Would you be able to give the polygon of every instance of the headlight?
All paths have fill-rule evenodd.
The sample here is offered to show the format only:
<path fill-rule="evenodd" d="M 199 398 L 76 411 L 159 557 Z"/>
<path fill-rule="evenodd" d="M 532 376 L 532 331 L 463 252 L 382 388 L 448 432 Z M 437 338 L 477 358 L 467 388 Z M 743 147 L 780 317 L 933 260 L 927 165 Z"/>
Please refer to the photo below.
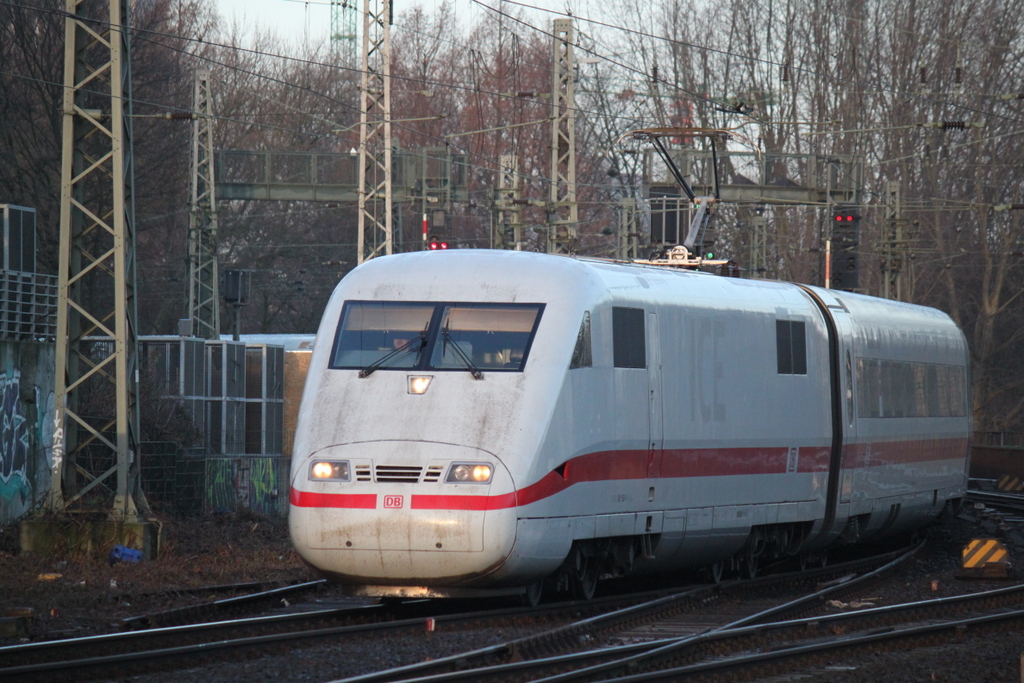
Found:
<path fill-rule="evenodd" d="M 491 479 L 493 471 L 492 466 L 488 464 L 472 463 L 453 463 L 449 470 L 446 480 L 447 483 L 489 483 Z"/>
<path fill-rule="evenodd" d="M 408 376 L 408 393 L 412 394 L 421 395 L 426 392 L 432 379 L 432 376 Z"/>
<path fill-rule="evenodd" d="M 309 476 L 310 480 L 322 480 L 349 481 L 350 477 L 349 472 L 349 463 L 346 461 L 315 461 L 310 465 Z"/>

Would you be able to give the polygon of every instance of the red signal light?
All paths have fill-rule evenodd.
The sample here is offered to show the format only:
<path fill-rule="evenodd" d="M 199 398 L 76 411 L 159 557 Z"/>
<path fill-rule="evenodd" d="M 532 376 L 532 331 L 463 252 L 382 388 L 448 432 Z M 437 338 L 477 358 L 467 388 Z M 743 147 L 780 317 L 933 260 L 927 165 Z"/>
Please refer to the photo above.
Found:
<path fill-rule="evenodd" d="M 448 249 L 449 246 L 447 242 L 434 240 L 429 243 L 429 250 L 443 250 Z"/>

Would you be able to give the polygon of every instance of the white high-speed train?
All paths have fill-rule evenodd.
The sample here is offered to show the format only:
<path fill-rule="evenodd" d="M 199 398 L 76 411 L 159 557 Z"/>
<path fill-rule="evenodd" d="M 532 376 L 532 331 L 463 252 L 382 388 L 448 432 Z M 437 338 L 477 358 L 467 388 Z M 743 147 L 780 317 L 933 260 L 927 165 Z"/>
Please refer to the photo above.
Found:
<path fill-rule="evenodd" d="M 969 446 L 968 352 L 963 335 L 946 314 L 932 308 L 783 282 L 727 278 L 698 272 L 522 252 L 459 250 L 373 258 L 340 281 L 325 311 L 308 371 L 293 450 L 289 523 L 293 543 L 306 562 L 364 595 L 448 596 L 519 591 L 536 600 L 542 583 L 590 597 L 599 578 L 703 566 L 717 576 L 729 565 L 752 575 L 765 559 L 823 552 L 828 546 L 914 530 L 958 503 L 965 493 Z"/>

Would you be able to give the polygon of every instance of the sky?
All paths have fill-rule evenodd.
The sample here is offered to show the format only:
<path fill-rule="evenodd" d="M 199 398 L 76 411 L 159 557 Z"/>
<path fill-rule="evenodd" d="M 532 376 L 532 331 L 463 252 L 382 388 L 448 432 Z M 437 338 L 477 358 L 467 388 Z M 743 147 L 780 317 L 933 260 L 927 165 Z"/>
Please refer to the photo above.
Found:
<path fill-rule="evenodd" d="M 295 44 L 303 44 L 308 40 L 314 43 L 328 38 L 331 13 L 329 0 L 215 0 L 219 12 L 229 23 L 233 18 L 246 24 L 272 29 L 281 37 Z M 431 13 L 442 4 L 454 5 L 457 15 L 467 28 L 489 14 L 487 10 L 470 0 L 395 0 L 396 15 L 405 9 L 418 6 Z M 584 0 L 524 0 L 525 4 L 564 11 L 567 5 L 577 9 L 589 3 Z M 540 11 L 530 11 L 539 26 L 550 26 L 550 21 L 556 15 Z M 498 6 L 498 0 L 480 0 L 487 5 Z M 364 0 L 348 0 L 357 3 L 357 7 L 361 12 Z"/>

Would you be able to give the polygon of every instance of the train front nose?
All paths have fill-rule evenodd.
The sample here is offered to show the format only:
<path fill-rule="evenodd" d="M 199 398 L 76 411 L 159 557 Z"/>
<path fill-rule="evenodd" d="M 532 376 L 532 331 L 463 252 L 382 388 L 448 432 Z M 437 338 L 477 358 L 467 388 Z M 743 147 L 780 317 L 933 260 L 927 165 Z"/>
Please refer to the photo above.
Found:
<path fill-rule="evenodd" d="M 477 584 L 510 554 L 515 538 L 515 488 L 506 467 L 493 455 L 477 449 L 438 443 L 391 441 L 337 445 L 316 452 L 293 467 L 289 523 L 293 542 L 302 556 L 315 567 L 338 579 L 358 583 L 404 585 L 427 581 L 434 585 Z"/>

